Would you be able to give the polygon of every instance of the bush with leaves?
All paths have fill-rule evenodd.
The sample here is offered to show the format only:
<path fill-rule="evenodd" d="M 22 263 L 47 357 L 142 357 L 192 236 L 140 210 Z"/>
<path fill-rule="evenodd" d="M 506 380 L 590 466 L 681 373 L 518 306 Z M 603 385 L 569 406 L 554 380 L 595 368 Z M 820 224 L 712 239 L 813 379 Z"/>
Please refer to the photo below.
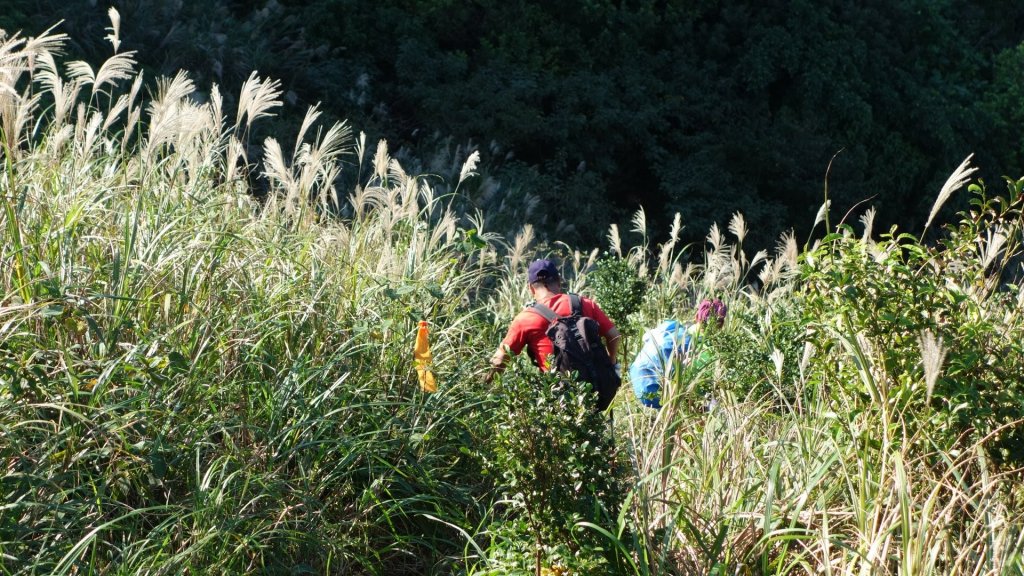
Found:
<path fill-rule="evenodd" d="M 607 252 L 597 261 L 594 270 L 587 275 L 587 286 L 611 320 L 624 332 L 630 328 L 630 315 L 641 306 L 648 286 L 627 259 Z"/>
<path fill-rule="evenodd" d="M 875 243 L 868 235 L 857 239 L 849 225 L 826 237 L 820 247 L 805 255 L 802 290 L 807 302 L 805 317 L 817 353 L 810 369 L 828 385 L 838 386 L 834 392 L 850 394 L 860 403 L 902 419 L 914 433 L 907 438 L 930 450 L 935 446 L 954 452 L 991 434 L 989 449 L 992 459 L 1017 466 L 1024 462 L 1024 430 L 1018 423 L 1024 416 L 1024 351 L 1014 329 L 1022 300 L 1019 288 L 1006 282 L 1005 273 L 1020 254 L 1024 180 L 1010 181 L 1008 197 L 989 197 L 983 185 L 970 185 L 972 210 L 961 213 L 960 220 L 935 247 L 924 244 L 920 239 L 894 230 Z"/>
<path fill-rule="evenodd" d="M 803 320 L 798 303 L 795 299 L 771 303 L 762 303 L 731 311 L 726 329 L 713 331 L 709 335 L 707 345 L 718 360 L 718 371 L 715 377 L 717 387 L 722 391 L 734 394 L 739 399 L 758 400 L 768 398 L 779 408 L 794 405 L 799 394 L 797 377 L 802 350 L 804 333 Z"/>
<path fill-rule="evenodd" d="M 606 562 L 598 533 L 576 528 L 580 521 L 612 526 L 625 494 L 625 463 L 621 462 L 612 437 L 609 416 L 594 410 L 596 398 L 589 385 L 555 374 L 541 373 L 520 357 L 515 367 L 501 376 L 500 411 L 496 416 L 491 448 L 493 471 L 503 481 L 513 516 L 518 514 L 523 521 L 504 524 L 505 531 L 518 525 L 523 531 L 518 540 L 531 539 L 535 547 L 533 558 L 517 558 L 521 569 L 531 561 L 538 572 L 542 562 L 574 569 L 595 569 Z"/>
<path fill-rule="evenodd" d="M 606 252 L 597 261 L 594 269 L 588 276 L 588 285 L 594 293 L 595 297 L 601 304 L 602 308 L 617 325 L 622 325 L 626 324 L 629 314 L 636 310 L 644 298 L 647 285 L 627 259 Z"/>

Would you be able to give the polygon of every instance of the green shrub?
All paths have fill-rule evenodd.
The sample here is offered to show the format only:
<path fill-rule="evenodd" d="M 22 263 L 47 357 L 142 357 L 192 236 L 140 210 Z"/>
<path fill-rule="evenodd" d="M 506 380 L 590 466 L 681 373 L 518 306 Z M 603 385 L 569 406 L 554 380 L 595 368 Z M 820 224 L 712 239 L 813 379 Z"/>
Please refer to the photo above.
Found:
<path fill-rule="evenodd" d="M 534 564 L 538 567 L 545 556 L 550 563 L 578 569 L 588 566 L 594 568 L 604 562 L 600 538 L 595 532 L 574 530 L 581 521 L 613 526 L 625 493 L 624 476 L 626 467 L 621 461 L 612 436 L 609 415 L 593 410 L 596 399 L 588 384 L 541 373 L 520 358 L 517 366 L 501 377 L 500 403 L 491 444 L 493 473 L 501 478 L 514 517 L 522 518 L 522 523 L 505 525 L 507 540 L 515 542 L 506 531 L 518 525 L 523 531 L 519 537 L 534 540 Z"/>
<path fill-rule="evenodd" d="M 784 300 L 771 305 L 765 305 L 730 311 L 729 320 L 724 329 L 708 333 L 707 346 L 718 360 L 718 370 L 715 376 L 717 388 L 733 394 L 738 398 L 761 399 L 770 398 L 777 407 L 791 406 L 798 400 L 799 364 L 803 348 L 804 330 L 802 313 L 795 300 Z"/>
<path fill-rule="evenodd" d="M 1016 465 L 1024 463 L 1024 431 L 1016 422 L 1024 416 L 1024 355 L 1014 327 L 1019 306 L 1016 286 L 1004 283 L 1004 274 L 1020 252 L 1021 181 L 1010 182 L 1009 198 L 989 198 L 982 186 L 972 185 L 971 211 L 962 213 L 959 221 L 935 247 L 909 235 L 891 232 L 876 243 L 856 238 L 847 226 L 826 238 L 819 248 L 805 255 L 802 291 L 806 299 L 805 320 L 818 353 L 811 369 L 835 392 L 853 395 L 859 402 L 900 418 L 910 427 L 909 440 L 924 439 L 923 447 L 956 451 L 992 433 L 989 451 L 994 460 Z"/>
<path fill-rule="evenodd" d="M 587 286 L 609 318 L 624 332 L 629 328 L 629 316 L 641 306 L 648 284 L 637 275 L 636 271 L 626 258 L 604 253 L 597 262 L 594 269 L 587 276 Z"/>

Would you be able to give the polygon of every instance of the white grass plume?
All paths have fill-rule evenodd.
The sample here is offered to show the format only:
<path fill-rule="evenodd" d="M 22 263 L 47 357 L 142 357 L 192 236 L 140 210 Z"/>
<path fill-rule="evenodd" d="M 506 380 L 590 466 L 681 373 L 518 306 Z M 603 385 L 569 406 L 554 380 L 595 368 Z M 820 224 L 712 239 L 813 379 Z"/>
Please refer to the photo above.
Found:
<path fill-rule="evenodd" d="M 777 259 L 767 259 L 765 264 L 757 274 L 758 279 L 762 282 L 762 286 L 766 288 L 771 285 L 779 279 L 784 264 L 781 259 L 775 258 Z"/>
<path fill-rule="evenodd" d="M 683 228 L 681 220 L 681 214 L 677 211 L 674 216 L 673 222 L 670 231 L 670 242 L 674 244 L 678 241 L 680 235 Z"/>
<path fill-rule="evenodd" d="M 784 354 L 779 348 L 774 348 L 770 356 L 775 368 L 776 377 L 781 381 L 783 375 L 783 371 L 785 360 Z"/>
<path fill-rule="evenodd" d="M 104 62 L 95 73 L 92 68 L 86 61 L 75 61 L 67 64 L 68 75 L 73 80 L 79 80 L 85 85 L 91 85 L 93 94 L 98 93 L 104 84 L 115 85 L 117 81 L 129 79 L 134 76 L 136 62 L 132 51 L 113 55 Z"/>
<path fill-rule="evenodd" d="M 716 223 L 713 223 L 710 229 L 706 240 L 712 245 L 712 252 L 719 252 L 725 244 L 725 239 Z"/>
<path fill-rule="evenodd" d="M 824 222 L 831 205 L 831 200 L 828 200 L 821 205 L 817 213 L 812 227 L 816 227 L 820 223 Z"/>
<path fill-rule="evenodd" d="M 674 217 L 670 231 L 669 240 L 661 246 L 658 262 L 658 274 L 662 277 L 668 277 L 671 271 L 672 255 L 682 230 L 681 215 L 677 212 Z"/>
<path fill-rule="evenodd" d="M 73 125 L 65 124 L 58 129 L 49 131 L 47 138 L 46 148 L 56 155 L 60 155 L 64 145 L 72 138 L 74 131 Z"/>
<path fill-rule="evenodd" d="M 422 215 L 429 218 L 430 213 L 437 205 L 435 191 L 425 180 L 415 176 L 409 175 L 396 159 L 392 159 L 390 172 L 392 180 L 391 187 L 400 201 L 393 201 L 390 208 L 396 215 L 409 221 L 416 221 L 421 214 L 420 206 L 423 206 Z"/>
<path fill-rule="evenodd" d="M 111 106 L 107 112 L 101 129 L 105 131 L 110 129 L 120 116 L 124 112 L 128 109 L 129 105 L 128 95 L 122 93 Z"/>
<path fill-rule="evenodd" d="M 672 274 L 669 280 L 669 284 L 682 290 L 686 290 L 690 289 L 693 282 L 694 275 L 696 274 L 697 266 L 689 262 L 685 268 L 678 262 L 673 266 Z"/>
<path fill-rule="evenodd" d="M 94 148 L 98 142 L 100 131 L 103 121 L 103 114 L 94 110 L 89 116 L 88 122 L 84 126 L 79 124 L 80 133 L 76 135 L 76 142 L 81 143 L 81 154 L 83 158 L 92 155 Z"/>
<path fill-rule="evenodd" d="M 18 83 L 22 74 L 34 71 L 40 57 L 59 53 L 66 36 L 62 34 L 52 35 L 52 27 L 39 36 L 25 39 L 16 34 L 0 41 L 0 123 L 3 127 L 6 145 L 12 150 L 18 146 L 21 138 L 21 131 L 33 115 L 39 94 L 32 95 L 28 86 L 23 93 L 19 93 Z"/>
<path fill-rule="evenodd" d="M 795 270 L 798 264 L 799 254 L 799 248 L 792 229 L 782 234 L 776 247 L 776 252 L 778 259 L 784 261 L 787 268 Z"/>
<path fill-rule="evenodd" d="M 258 118 L 273 116 L 272 109 L 282 105 L 281 97 L 280 80 L 266 80 L 260 79 L 254 70 L 243 84 L 240 92 L 236 122 L 236 127 L 240 127 L 245 118 L 247 131 Z"/>
<path fill-rule="evenodd" d="M 0 92 L 6 91 L 16 94 L 15 86 L 21 74 L 34 69 L 36 60 L 42 53 L 60 54 L 64 43 L 68 37 L 64 34 L 50 34 L 57 26 L 53 26 L 38 36 L 25 39 L 18 34 L 5 39 L 0 40 Z"/>
<path fill-rule="evenodd" d="M 360 131 L 356 144 L 355 150 L 357 156 L 358 164 L 361 174 L 361 169 L 364 161 L 366 149 L 366 135 L 364 131 Z"/>
<path fill-rule="evenodd" d="M 982 270 L 987 269 L 1003 251 L 1007 241 L 1007 235 L 1002 231 L 1002 226 L 996 225 L 994 230 L 990 229 L 986 231 L 986 237 L 982 244 Z"/>
<path fill-rule="evenodd" d="M 212 84 L 210 91 L 210 95 L 208 104 L 213 126 L 219 132 L 223 129 L 224 123 L 223 99 L 218 84 Z"/>
<path fill-rule="evenodd" d="M 644 253 L 639 249 L 633 249 L 630 253 L 628 261 L 629 261 L 636 271 L 637 276 L 642 279 L 648 278 L 649 272 L 649 264 L 646 258 L 644 258 Z"/>
<path fill-rule="evenodd" d="M 509 254 L 509 267 L 510 275 L 517 273 L 520 263 L 525 255 L 527 250 L 532 243 L 534 238 L 534 231 L 532 225 L 526 224 L 516 236 Z"/>
<path fill-rule="evenodd" d="M 96 72 L 95 82 L 92 87 L 93 92 L 97 91 L 104 84 L 109 84 L 113 85 L 120 80 L 126 80 L 132 77 L 135 73 L 135 51 L 129 51 L 116 54 L 106 59 Z"/>
<path fill-rule="evenodd" d="M 103 38 L 110 41 L 113 47 L 114 54 L 118 52 L 120 45 L 119 28 L 120 30 L 120 15 L 116 8 L 110 7 L 108 11 L 108 16 L 111 22 L 111 26 L 106 30 L 109 30 L 109 34 Z"/>
<path fill-rule="evenodd" d="M 402 201 L 403 205 L 410 206 L 408 205 L 416 206 L 414 201 L 419 191 L 418 186 L 414 185 L 410 188 L 410 182 L 416 179 L 408 174 L 397 159 L 392 158 L 388 161 L 386 173 L 389 185 L 397 191 L 402 191 L 402 189 L 407 189 L 408 193 L 405 194 Z"/>
<path fill-rule="evenodd" d="M 169 105 L 179 102 L 184 99 L 195 91 L 195 85 L 187 73 L 183 71 L 179 71 L 173 78 L 162 77 L 157 80 L 157 96 L 156 101 L 151 105 L 155 108 L 159 108 L 162 105 Z"/>
<path fill-rule="evenodd" d="M 944 346 L 942 337 L 937 337 L 929 330 L 924 330 L 919 337 L 919 344 L 922 357 L 922 363 L 924 370 L 927 395 L 926 402 L 930 402 L 934 391 L 934 387 L 941 372 L 942 365 L 946 356 L 947 350 Z"/>
<path fill-rule="evenodd" d="M 282 148 L 276 139 L 272 137 L 268 137 L 264 142 L 263 148 L 264 152 L 263 160 L 264 174 L 270 182 L 276 183 L 283 188 L 286 192 L 290 192 L 294 185 L 291 172 L 286 162 Z"/>
<path fill-rule="evenodd" d="M 941 208 L 951 195 L 957 190 L 963 186 L 978 169 L 969 165 L 973 157 L 973 152 L 965 159 L 949 177 L 941 189 L 930 212 L 924 228 L 926 230 L 931 224 Z"/>
<path fill-rule="evenodd" d="M 737 242 L 742 244 L 748 232 L 748 228 L 742 215 L 739 211 L 733 214 L 727 229 L 737 238 Z"/>
<path fill-rule="evenodd" d="M 762 249 L 755 253 L 755 254 L 747 266 L 748 270 L 754 268 L 758 264 L 764 262 L 768 260 L 768 253 L 766 249 Z"/>
<path fill-rule="evenodd" d="M 148 107 L 150 116 L 149 127 L 149 136 L 147 144 L 147 153 L 152 154 L 161 144 L 177 140 L 186 120 L 182 105 L 185 98 L 194 91 L 195 87 L 191 79 L 182 70 L 172 80 L 165 77 L 158 79 L 157 97 Z"/>
<path fill-rule="evenodd" d="M 647 231 L 647 223 L 646 214 L 644 208 L 641 206 L 634 214 L 632 221 L 633 227 L 631 231 L 646 237 Z"/>
<path fill-rule="evenodd" d="M 241 176 L 238 172 L 239 168 L 239 162 L 245 166 L 249 165 L 245 147 L 237 137 L 232 135 L 228 140 L 225 156 L 225 179 L 230 182 Z"/>
<path fill-rule="evenodd" d="M 862 238 L 863 242 L 870 242 L 872 237 L 874 220 L 876 215 L 876 210 L 874 207 L 870 207 L 860 218 L 861 223 L 864 225 L 864 230 Z"/>
<path fill-rule="evenodd" d="M 609 231 L 606 237 L 609 243 L 609 247 L 610 251 L 620 257 L 622 256 L 621 245 L 621 239 L 617 224 L 613 223 L 610 226 Z"/>
<path fill-rule="evenodd" d="M 380 182 L 386 182 L 390 163 L 390 157 L 388 153 L 388 145 L 386 140 L 382 139 L 378 143 L 373 163 L 374 175 Z"/>
<path fill-rule="evenodd" d="M 468 178 L 477 175 L 476 169 L 480 159 L 480 155 L 479 151 L 473 151 L 466 160 L 461 169 L 458 184 L 460 184 Z"/>
<path fill-rule="evenodd" d="M 665 275 L 669 272 L 670 260 L 674 243 L 666 243 L 663 244 L 659 253 L 658 266 L 658 273 L 661 275 Z"/>
<path fill-rule="evenodd" d="M 295 143 L 295 150 L 298 151 L 304 141 L 306 133 L 320 116 L 319 103 L 309 107 L 300 126 Z"/>
<path fill-rule="evenodd" d="M 337 159 L 350 150 L 351 129 L 345 122 L 333 124 L 323 135 L 318 133 L 317 138 L 312 145 L 300 145 L 301 154 L 296 158 L 302 169 L 299 178 L 299 191 L 314 193 L 319 199 L 324 208 L 328 208 L 328 203 L 338 206 L 338 199 L 332 187 L 340 169 Z"/>
<path fill-rule="evenodd" d="M 40 93 L 30 95 L 26 94 L 17 96 L 0 95 L 0 124 L 6 137 L 6 145 L 9 151 L 17 149 L 26 138 L 25 129 L 33 118 L 40 99 Z"/>
<path fill-rule="evenodd" d="M 50 93 L 53 100 L 52 115 L 52 126 L 59 129 L 67 119 L 76 102 L 81 86 L 81 81 L 75 80 L 65 83 L 63 77 L 59 72 L 53 56 L 50 52 L 42 52 L 38 58 L 38 70 L 36 74 L 36 79 L 44 89 Z"/>
<path fill-rule="evenodd" d="M 799 365 L 799 369 L 802 380 L 806 378 L 806 372 L 811 360 L 814 356 L 816 350 L 814 345 L 809 341 L 804 343 L 803 351 Z"/>
<path fill-rule="evenodd" d="M 142 89 L 144 73 L 141 71 L 137 73 L 130 90 L 128 99 L 129 105 L 126 124 L 128 128 L 124 132 L 122 140 L 122 150 L 126 150 L 133 128 L 138 124 L 141 117 L 141 108 L 135 104 Z"/>

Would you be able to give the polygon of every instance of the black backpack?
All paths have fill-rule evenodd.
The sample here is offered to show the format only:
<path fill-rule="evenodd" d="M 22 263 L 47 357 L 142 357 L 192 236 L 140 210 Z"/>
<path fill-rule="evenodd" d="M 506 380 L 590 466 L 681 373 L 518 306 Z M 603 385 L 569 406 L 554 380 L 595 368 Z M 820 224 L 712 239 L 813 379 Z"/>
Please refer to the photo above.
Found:
<path fill-rule="evenodd" d="M 610 405 L 622 381 L 615 371 L 614 365 L 600 339 L 599 326 L 596 320 L 582 315 L 581 298 L 575 294 L 569 294 L 571 305 L 571 315 L 561 317 L 548 307 L 539 303 L 531 304 L 529 308 L 549 321 L 550 325 L 546 334 L 552 342 L 554 349 L 553 368 L 562 372 L 577 372 L 580 381 L 589 382 L 598 395 L 597 409 L 602 412 Z"/>

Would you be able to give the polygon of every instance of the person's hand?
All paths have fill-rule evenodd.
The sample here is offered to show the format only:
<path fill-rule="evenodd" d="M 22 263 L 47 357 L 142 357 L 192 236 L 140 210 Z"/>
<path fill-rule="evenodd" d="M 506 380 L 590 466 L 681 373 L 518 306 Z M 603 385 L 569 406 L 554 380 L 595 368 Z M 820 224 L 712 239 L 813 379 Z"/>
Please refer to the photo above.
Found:
<path fill-rule="evenodd" d="M 487 367 L 485 368 L 486 372 L 482 381 L 486 384 L 491 384 L 498 373 L 502 371 L 500 368 L 492 363 L 488 363 Z"/>
<path fill-rule="evenodd" d="M 484 383 L 489 384 L 493 381 L 495 374 L 500 372 L 504 369 L 505 359 L 505 350 L 500 346 L 498 349 L 491 357 L 488 361 L 487 372 L 484 379 Z"/>

